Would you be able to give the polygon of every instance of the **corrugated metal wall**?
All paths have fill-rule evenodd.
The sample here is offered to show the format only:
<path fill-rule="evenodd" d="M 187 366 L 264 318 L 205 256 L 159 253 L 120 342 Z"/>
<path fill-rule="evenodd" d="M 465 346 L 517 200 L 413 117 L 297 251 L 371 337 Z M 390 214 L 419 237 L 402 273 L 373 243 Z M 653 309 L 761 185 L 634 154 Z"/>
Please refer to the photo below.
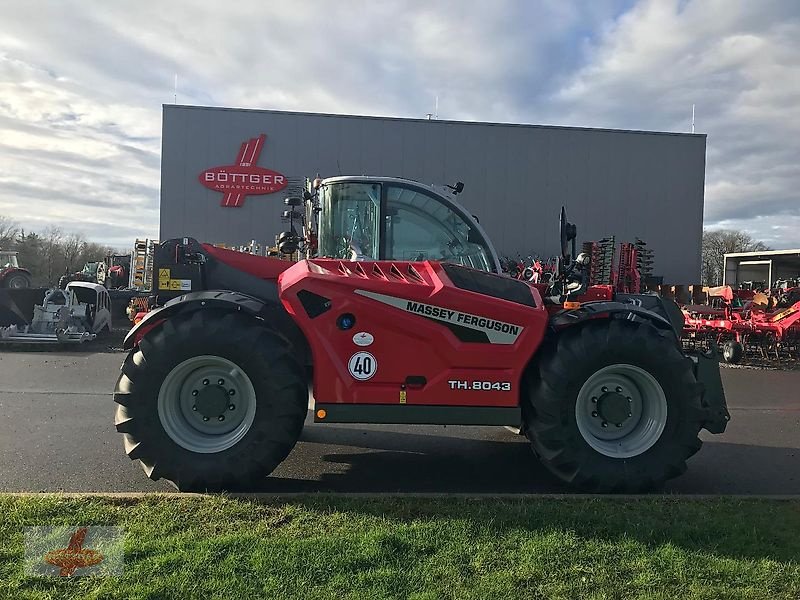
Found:
<path fill-rule="evenodd" d="M 656 253 L 654 273 L 664 275 L 665 282 L 690 283 L 699 280 L 706 136 L 572 128 L 379 118 L 164 105 L 160 226 L 161 239 L 186 235 L 214 243 L 243 244 L 253 239 L 270 244 L 279 230 L 285 193 L 248 197 L 242 208 L 221 208 L 221 193 L 205 189 L 196 178 L 205 168 L 233 164 L 241 142 L 263 133 L 268 136 L 258 164 L 300 181 L 306 176 L 379 175 L 403 177 L 438 185 L 463 181 L 466 189 L 459 198 L 470 211 L 477 215 L 501 254 L 557 253 L 557 215 L 561 204 L 566 205 L 570 220 L 577 224 L 580 242 L 615 235 L 618 241 L 643 238 Z"/>

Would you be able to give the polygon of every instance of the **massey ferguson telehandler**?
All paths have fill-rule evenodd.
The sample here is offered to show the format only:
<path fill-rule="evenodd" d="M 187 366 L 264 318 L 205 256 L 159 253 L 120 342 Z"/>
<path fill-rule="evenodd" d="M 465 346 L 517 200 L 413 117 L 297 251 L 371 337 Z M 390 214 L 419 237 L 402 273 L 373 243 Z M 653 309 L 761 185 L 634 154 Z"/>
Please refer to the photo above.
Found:
<path fill-rule="evenodd" d="M 322 423 L 483 425 L 517 427 L 527 436 L 538 459 L 558 478 L 576 489 L 599 492 L 636 492 L 650 489 L 685 471 L 687 459 L 700 449 L 699 430 L 722 433 L 729 419 L 715 354 L 682 352 L 679 337 L 684 318 L 676 305 L 657 296 L 614 294 L 610 286 L 586 287 L 587 256 L 575 254 L 575 226 L 567 222 L 562 208 L 560 227 L 561 256 L 556 277 L 548 284 L 534 284 L 500 275 L 497 254 L 477 221 L 450 196 L 415 182 L 391 178 L 341 177 L 315 181 L 301 202 L 289 198 L 290 211 L 304 204 L 307 213 L 297 239 L 314 258 L 291 262 L 226 250 L 185 238 L 163 243 L 156 263 L 160 289 L 184 291 L 145 317 L 124 340 L 128 353 L 115 389 L 116 423 L 129 458 L 138 460 L 151 480 L 168 479 L 180 490 L 237 490 L 258 488 L 289 453 L 300 436 L 308 409 L 308 372 L 313 372 L 314 422 Z"/>

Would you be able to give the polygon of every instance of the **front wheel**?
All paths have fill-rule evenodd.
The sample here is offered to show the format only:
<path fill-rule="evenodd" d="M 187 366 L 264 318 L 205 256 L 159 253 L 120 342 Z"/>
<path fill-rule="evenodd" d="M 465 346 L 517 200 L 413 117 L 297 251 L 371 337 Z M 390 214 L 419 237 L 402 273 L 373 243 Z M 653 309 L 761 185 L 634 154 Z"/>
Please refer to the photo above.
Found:
<path fill-rule="evenodd" d="M 526 379 L 527 402 L 523 405 L 527 431 L 535 452 L 546 467 L 561 480 L 578 489 L 593 492 L 638 492 L 654 488 L 685 470 L 686 460 L 700 448 L 701 442 L 697 437 L 705 416 L 700 397 L 701 387 L 695 379 L 690 360 L 683 356 L 673 333 L 657 329 L 649 323 L 614 319 L 577 326 L 561 333 L 541 350 L 536 362 L 529 368 Z"/>
<path fill-rule="evenodd" d="M 289 453 L 299 437 L 307 411 L 307 388 L 304 373 L 286 339 L 260 322 L 240 314 L 209 310 L 201 310 L 170 318 L 140 343 L 139 349 L 131 352 L 123 365 L 114 396 L 117 406 L 115 422 L 117 430 L 124 434 L 124 446 L 129 457 L 139 461 L 150 479 L 166 478 L 182 491 L 250 489 L 259 485 Z"/>

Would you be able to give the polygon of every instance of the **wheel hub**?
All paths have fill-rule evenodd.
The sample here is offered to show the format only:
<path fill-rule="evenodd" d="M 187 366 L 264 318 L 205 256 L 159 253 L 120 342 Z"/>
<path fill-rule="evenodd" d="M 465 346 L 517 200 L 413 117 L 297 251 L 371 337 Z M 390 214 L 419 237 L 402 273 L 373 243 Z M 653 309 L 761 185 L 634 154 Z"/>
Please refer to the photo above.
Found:
<path fill-rule="evenodd" d="M 172 369 L 163 382 L 159 391 L 158 408 L 160 421 L 167 435 L 185 449 L 200 453 L 212 453 L 224 451 L 239 442 L 246 434 L 254 420 L 256 408 L 256 396 L 252 383 L 244 371 L 234 363 L 220 356 L 204 355 L 187 359 Z"/>
<path fill-rule="evenodd" d="M 600 417 L 607 423 L 621 425 L 629 418 L 630 410 L 630 402 L 627 397 L 617 392 L 608 392 L 599 397 L 597 404 L 598 408 L 597 411 Z"/>
<path fill-rule="evenodd" d="M 616 458 L 628 458 L 644 453 L 657 442 L 666 424 L 667 406 L 664 392 L 657 380 L 645 370 L 630 364 L 614 364 L 601 368 L 587 379 L 578 394 L 575 407 L 576 424 L 580 433 L 589 446 L 604 455 Z"/>
<path fill-rule="evenodd" d="M 219 385 L 212 385 L 203 387 L 196 397 L 195 405 L 199 414 L 210 419 L 217 418 L 225 413 L 228 408 L 228 390 Z"/>

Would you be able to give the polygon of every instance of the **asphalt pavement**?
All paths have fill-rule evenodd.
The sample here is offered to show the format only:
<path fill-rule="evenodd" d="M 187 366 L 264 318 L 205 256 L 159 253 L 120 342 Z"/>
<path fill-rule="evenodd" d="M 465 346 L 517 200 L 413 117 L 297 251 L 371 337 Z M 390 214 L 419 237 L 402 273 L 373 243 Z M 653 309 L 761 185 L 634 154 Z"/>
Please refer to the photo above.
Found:
<path fill-rule="evenodd" d="M 166 481 L 153 482 L 123 453 L 121 436 L 113 428 L 114 405 L 111 394 L 123 357 L 122 352 L 83 350 L 51 352 L 0 351 L 0 491 L 135 492 L 173 491 Z M 314 425 L 310 414 L 300 441 L 288 458 L 256 492 L 373 492 L 550 493 L 567 491 L 536 462 L 525 439 L 499 427 Z M 724 368 L 722 374 L 732 419 L 725 434 L 715 436 L 702 432 L 703 448 L 689 461 L 688 473 L 668 483 L 664 492 L 687 494 L 800 494 L 800 372 Z"/>

